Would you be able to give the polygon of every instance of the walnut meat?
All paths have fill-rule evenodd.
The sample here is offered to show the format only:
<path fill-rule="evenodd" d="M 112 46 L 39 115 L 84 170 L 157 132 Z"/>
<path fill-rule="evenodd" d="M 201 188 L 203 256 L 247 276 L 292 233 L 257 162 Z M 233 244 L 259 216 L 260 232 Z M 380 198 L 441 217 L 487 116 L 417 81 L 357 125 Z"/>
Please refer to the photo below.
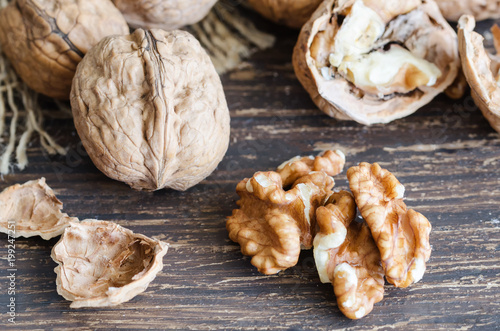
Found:
<path fill-rule="evenodd" d="M 188 25 L 196 23 L 205 17 L 217 0 L 112 0 L 116 6 L 123 14 L 130 25 L 134 27 L 138 27 L 147 29 L 156 28 L 167 30 L 173 30 Z"/>
<path fill-rule="evenodd" d="M 493 18 L 500 18 L 500 0 L 435 0 L 439 6 L 444 17 L 448 20 L 456 22 L 461 16 L 465 14 L 474 16 L 476 20 L 483 20 Z"/>
<path fill-rule="evenodd" d="M 70 308 L 113 306 L 130 300 L 137 295 L 145 291 L 149 284 L 163 267 L 162 260 L 168 249 L 168 244 L 133 232 L 112 222 L 92 220 L 85 220 L 79 223 L 71 222 L 58 243 L 53 247 L 52 258 L 58 265 L 55 269 L 57 276 L 56 283 L 58 293 L 68 300 L 72 301 Z"/>
<path fill-rule="evenodd" d="M 78 64 L 89 49 L 106 36 L 116 34 L 128 34 L 129 28 L 124 18 L 110 0 L 46 0 L 42 1 L 30 0 L 14 0 L 0 12 L 0 41 L 3 50 L 18 74 L 29 87 L 38 92 L 55 98 L 68 99 L 74 74 Z"/>
<path fill-rule="evenodd" d="M 227 220 L 226 226 L 231 240 L 239 243 L 243 254 L 252 256 L 251 263 L 258 268 L 259 272 L 266 274 L 274 274 L 293 266 L 298 262 L 301 247 L 308 248 L 312 247 L 312 242 L 316 227 L 315 210 L 324 203 L 330 194 L 334 183 L 333 179 L 320 171 L 300 177 L 289 191 L 283 190 L 281 176 L 275 172 L 257 172 L 251 179 L 245 179 L 238 184 L 236 190 L 241 199 L 237 203 L 240 208 L 233 210 L 233 214 Z"/>
<path fill-rule="evenodd" d="M 391 283 L 398 287 L 406 287 L 413 283 L 417 282 L 422 278 L 426 268 L 425 264 L 430 257 L 431 249 L 429 242 L 429 236 L 431 229 L 431 224 L 423 215 L 411 209 L 407 209 L 403 199 L 405 188 L 390 172 L 380 167 L 377 163 L 371 164 L 363 162 L 358 166 L 350 168 L 347 172 L 350 188 L 353 193 L 357 205 L 363 218 L 366 220 L 380 252 L 386 278 Z"/>
<path fill-rule="evenodd" d="M 495 25 L 492 30 L 494 38 L 497 55 L 490 54 L 486 51 L 483 42 L 483 37 L 474 31 L 475 21 L 472 16 L 463 16 L 459 21 L 459 28 L 458 32 L 459 40 L 459 46 L 463 70 L 467 80 L 471 88 L 471 94 L 476 104 L 495 130 L 500 132 L 500 28 Z"/>
<path fill-rule="evenodd" d="M 71 93 L 71 102 L 76 128 L 85 148 L 96 166 L 109 177 L 122 181 L 139 190 L 155 190 L 165 188 L 185 190 L 200 182 L 214 170 L 225 154 L 229 141 L 229 113 L 221 82 L 210 59 L 197 40 L 187 32 L 137 29 L 132 35 L 107 37 L 90 50 L 77 69 Z"/>
<path fill-rule="evenodd" d="M 357 319 L 364 317 L 372 311 L 374 304 L 382 300 L 384 291 L 384 276 L 379 252 L 374 242 L 369 229 L 365 223 L 359 223 L 355 221 L 356 209 L 354 199 L 350 193 L 345 191 L 339 191 L 330 197 L 325 207 L 319 207 L 316 212 L 318 225 L 320 230 L 314 239 L 314 254 L 316 265 L 321 281 L 325 283 L 332 282 L 339 308 L 348 318 Z"/>
<path fill-rule="evenodd" d="M 360 0 L 344 1 L 326 0 L 318 8 L 302 29 L 293 53 L 293 64 L 297 77 L 320 109 L 330 116 L 343 120 L 354 120 L 363 124 L 385 123 L 409 115 L 428 103 L 438 94 L 444 91 L 455 79 L 459 70 L 459 63 L 456 34 L 442 16 L 435 2 L 431 0 L 414 0 L 410 1 L 388 0 Z"/>
<path fill-rule="evenodd" d="M 16 184 L 5 189 L 0 195 L 0 232 L 7 233 L 12 237 L 26 237 L 39 236 L 46 240 L 61 235 L 70 222 L 78 222 L 77 218 L 70 217 L 65 213 L 61 212 L 63 206 L 62 202 L 58 200 L 51 188 L 45 183 L 45 178 L 40 179 L 27 182 L 22 185 Z"/>
<path fill-rule="evenodd" d="M 263 16 L 272 21 L 281 24 L 294 28 L 301 28 L 323 0 L 248 0 L 247 3 L 255 10 Z"/>

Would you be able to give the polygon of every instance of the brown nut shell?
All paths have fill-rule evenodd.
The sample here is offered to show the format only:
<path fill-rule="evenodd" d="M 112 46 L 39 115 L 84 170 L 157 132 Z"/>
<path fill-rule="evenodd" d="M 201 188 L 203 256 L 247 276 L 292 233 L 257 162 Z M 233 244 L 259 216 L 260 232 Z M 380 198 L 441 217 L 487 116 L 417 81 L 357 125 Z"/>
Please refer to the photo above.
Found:
<path fill-rule="evenodd" d="M 459 47 L 463 70 L 467 80 L 471 88 L 471 94 L 476 104 L 480 109 L 491 125 L 497 132 L 500 132 L 500 84 L 498 79 L 500 78 L 500 57 L 498 53 L 500 50 L 500 30 L 498 27 L 493 29 L 496 42 L 497 51 L 497 55 L 489 54 L 485 49 L 483 42 L 483 37 L 479 34 L 473 31 L 475 26 L 475 19 L 471 16 L 466 15 L 460 18 L 458 27 Z"/>
<path fill-rule="evenodd" d="M 146 30 L 138 29 L 132 35 L 108 37 L 92 48 L 78 67 L 71 94 L 71 102 L 76 128 L 86 150 L 97 167 L 109 177 L 127 183 L 134 189 L 151 191 L 166 188 L 185 190 L 195 185 L 212 173 L 225 154 L 229 143 L 230 123 L 229 113 L 221 81 L 208 55 L 192 35 L 183 31 Z"/>
<path fill-rule="evenodd" d="M 457 22 L 462 15 L 472 15 L 476 20 L 495 19 L 500 18 L 500 0 L 435 0 L 440 8 L 443 15 L 447 20 Z"/>
<path fill-rule="evenodd" d="M 150 283 L 164 266 L 162 260 L 168 249 L 168 244 L 133 232 L 112 222 L 92 220 L 85 220 L 78 223 L 71 222 L 61 238 L 53 248 L 51 257 L 58 265 L 54 270 L 57 274 L 56 284 L 58 293 L 68 300 L 72 301 L 70 308 L 114 306 L 130 300 L 140 293 L 144 292 Z"/>
<path fill-rule="evenodd" d="M 307 21 L 322 1 L 323 0 L 248 0 L 247 3 L 256 11 L 266 18 L 276 23 L 288 26 L 288 27 L 300 29 Z"/>
<path fill-rule="evenodd" d="M 129 28 L 124 18 L 110 0 L 14 0 L 0 12 L 0 41 L 3 51 L 20 77 L 29 87 L 38 92 L 54 98 L 63 99 L 68 99 L 74 74 L 78 64 L 89 49 L 106 36 L 117 34 L 129 34 Z"/>
<path fill-rule="evenodd" d="M 344 1 L 326 0 L 321 4 L 301 30 L 293 55 L 293 64 L 297 77 L 318 107 L 328 115 L 341 120 L 353 120 L 366 125 L 389 122 L 409 115 L 428 103 L 438 94 L 444 91 L 455 79 L 459 70 L 459 61 L 456 34 L 442 16 L 435 2 L 431 0 L 424 0 L 414 9 L 409 12 L 404 11 L 412 8 L 391 0 L 375 1 L 373 5 L 381 19 L 387 22 L 384 34 L 374 44 L 379 52 L 385 52 L 385 46 L 397 44 L 417 57 L 435 65 L 442 73 L 433 86 L 421 85 L 409 92 L 380 95 L 357 87 L 341 75 L 337 74 L 327 77 L 322 73 L 322 69 L 329 66 L 329 57 L 334 50 L 334 41 L 339 30 L 340 18 L 347 9 L 338 5 L 352 4 L 356 1 Z M 405 83 L 405 74 L 413 70 L 408 67 L 398 79 Z"/>
<path fill-rule="evenodd" d="M 156 28 L 166 30 L 173 30 L 188 25 L 196 23 L 201 20 L 206 16 L 217 0 L 112 0 L 116 6 L 123 14 L 128 23 L 133 27 L 138 27 L 146 29 Z"/>

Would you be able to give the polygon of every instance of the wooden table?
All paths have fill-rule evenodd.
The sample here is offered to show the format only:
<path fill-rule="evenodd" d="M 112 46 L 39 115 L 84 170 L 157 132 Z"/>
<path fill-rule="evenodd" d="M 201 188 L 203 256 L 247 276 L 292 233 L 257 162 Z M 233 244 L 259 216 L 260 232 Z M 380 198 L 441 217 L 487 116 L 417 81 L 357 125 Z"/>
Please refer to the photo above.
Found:
<path fill-rule="evenodd" d="M 295 77 L 290 59 L 297 33 L 262 21 L 260 26 L 278 35 L 277 47 L 254 55 L 242 69 L 223 76 L 223 81 L 232 118 L 231 144 L 225 158 L 213 174 L 197 186 L 185 192 L 166 190 L 150 193 L 134 191 L 124 184 L 109 179 L 96 169 L 82 148 L 71 121 L 48 119 L 46 125 L 59 142 L 70 147 L 66 157 L 48 157 L 35 141 L 29 150 L 30 164 L 26 170 L 6 176 L 0 183 L 0 189 L 44 176 L 65 205 L 65 212 L 80 219 L 91 218 L 114 221 L 139 233 L 160 238 L 171 245 L 164 259 L 165 267 L 145 292 L 132 300 L 115 308 L 91 309 L 69 309 L 69 303 L 56 293 L 54 264 L 49 255 L 57 239 L 46 241 L 36 238 L 16 240 L 17 271 L 16 276 L 16 329 L 97 329 L 115 327 L 131 329 L 273 329 L 310 330 L 346 328 L 352 330 L 403 329 L 491 330 L 500 328 L 500 135 L 493 131 L 469 97 L 454 102 L 443 95 L 415 114 L 387 125 L 362 126 L 353 122 L 340 122 L 324 115 L 314 105 Z M 367 317 L 356 321 L 348 320 L 338 309 L 331 284 L 320 284 L 311 251 L 303 251 L 297 266 L 273 276 L 261 275 L 240 252 L 239 246 L 229 240 L 225 227 L 225 219 L 236 206 L 235 186 L 242 178 L 251 176 L 256 170 L 272 170 L 283 161 L 300 154 L 313 154 L 329 148 L 342 149 L 347 156 L 346 168 L 362 161 L 377 162 L 392 171 L 406 187 L 407 205 L 425 214 L 432 223 L 431 243 L 433 250 L 424 279 L 408 288 L 398 289 L 386 283 L 384 298 Z M 7 322 L 7 235 L 0 236 L 1 263 L 0 274 L 0 328 L 10 327 Z M 347 188 L 345 172 L 335 178 L 338 187 Z"/>

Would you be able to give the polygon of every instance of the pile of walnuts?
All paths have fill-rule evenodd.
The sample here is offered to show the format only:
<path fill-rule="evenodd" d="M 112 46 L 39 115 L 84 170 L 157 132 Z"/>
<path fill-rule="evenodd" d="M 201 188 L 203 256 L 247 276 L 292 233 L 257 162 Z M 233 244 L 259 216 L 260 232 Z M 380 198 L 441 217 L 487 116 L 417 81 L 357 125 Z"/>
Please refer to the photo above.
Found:
<path fill-rule="evenodd" d="M 332 282 L 340 310 L 350 319 L 359 319 L 372 311 L 374 304 L 382 300 L 384 291 L 384 275 L 388 282 L 398 287 L 406 287 L 419 281 L 423 276 L 431 251 L 429 240 L 431 224 L 423 215 L 407 207 L 403 200 L 404 186 L 389 172 L 376 164 L 362 163 L 346 171 L 352 193 L 345 191 L 332 191 L 334 180 L 330 177 L 341 173 L 345 162 L 344 154 L 339 151 L 328 151 L 316 157 L 296 157 L 284 163 L 274 171 L 255 173 L 252 178 L 241 181 L 237 186 L 236 191 L 240 197 L 239 206 L 227 220 L 226 226 L 231 240 L 239 243 L 243 254 L 252 256 L 251 262 L 263 274 L 274 274 L 296 265 L 301 249 L 313 248 L 316 265 L 321 282 Z M 365 222 L 355 221 L 356 205 Z"/>

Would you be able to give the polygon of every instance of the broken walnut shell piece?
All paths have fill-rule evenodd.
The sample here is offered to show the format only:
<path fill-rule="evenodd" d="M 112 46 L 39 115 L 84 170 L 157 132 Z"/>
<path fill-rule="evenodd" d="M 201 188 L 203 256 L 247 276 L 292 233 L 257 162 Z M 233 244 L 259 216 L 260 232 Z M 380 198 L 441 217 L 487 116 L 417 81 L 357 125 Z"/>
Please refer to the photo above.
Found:
<path fill-rule="evenodd" d="M 145 291 L 149 284 L 163 267 L 162 260 L 168 249 L 168 244 L 133 232 L 112 222 L 92 220 L 84 220 L 79 223 L 71 222 L 59 241 L 53 248 L 51 257 L 58 265 L 54 270 L 57 275 L 56 283 L 57 287 L 57 292 L 67 300 L 72 301 L 70 308 L 114 306 L 130 300 L 137 295 Z"/>
<path fill-rule="evenodd" d="M 315 210 L 326 201 L 334 184 L 334 180 L 323 172 L 314 172 L 298 179 L 289 191 L 283 190 L 281 177 L 277 172 L 256 172 L 252 178 L 243 180 L 237 185 L 236 190 L 241 199 L 237 202 L 239 209 L 233 210 L 232 216 L 228 217 L 226 227 L 231 240 L 240 244 L 242 253 L 253 257 L 251 262 L 262 274 L 274 274 L 293 266 L 298 262 L 301 247 L 310 248 L 316 228 Z"/>
<path fill-rule="evenodd" d="M 3 51 L 22 80 L 32 89 L 47 96 L 60 99 L 69 99 L 72 81 L 78 64 L 90 48 L 106 36 L 117 34 L 129 34 L 129 28 L 124 18 L 110 0 L 88 0 L 84 1 L 70 0 L 12 0 L 0 13 L 0 41 Z"/>
<path fill-rule="evenodd" d="M 322 171 L 331 176 L 335 176 L 342 172 L 345 162 L 345 156 L 343 152 L 339 150 L 331 151 L 333 150 L 328 150 L 321 153 L 317 156 L 307 156 L 305 157 L 297 156 L 281 164 L 276 170 L 281 176 L 283 184 L 283 187 L 287 187 L 294 183 L 297 179 L 314 171 Z"/>
<path fill-rule="evenodd" d="M 337 300 L 339 309 L 350 319 L 358 319 L 364 317 L 372 311 L 374 304 L 382 300 L 384 291 L 384 273 L 381 264 L 380 254 L 376 246 L 369 229 L 365 223 L 355 222 L 356 206 L 353 196 L 348 191 L 341 191 L 333 194 L 328 200 L 325 207 L 319 207 L 316 211 L 319 231 L 314 239 L 314 256 L 317 269 L 323 283 L 332 283 Z"/>
<path fill-rule="evenodd" d="M 0 195 L 0 232 L 6 233 L 15 238 L 20 237 L 26 237 L 39 236 L 46 240 L 61 235 L 70 222 L 78 222 L 77 218 L 70 217 L 65 213 L 61 212 L 63 205 L 61 201 L 57 199 L 53 191 L 46 183 L 45 178 L 29 181 L 22 185 L 18 184 L 6 188 Z"/>
<path fill-rule="evenodd" d="M 479 34 L 473 31 L 475 26 L 475 21 L 473 17 L 467 15 L 460 18 L 458 26 L 459 48 L 462 64 L 464 74 L 471 89 L 471 94 L 475 102 L 491 125 L 497 132 L 500 132 L 500 28 L 495 25 L 492 29 L 497 54 L 494 55 L 487 52 L 483 44 L 483 37 Z"/>
<path fill-rule="evenodd" d="M 405 287 L 417 282 L 423 277 L 431 252 L 429 237 L 431 225 L 425 216 L 407 207 L 403 200 L 405 188 L 396 178 L 393 174 L 376 163 L 372 164 L 362 162 L 358 166 L 352 167 L 346 172 L 350 187 L 361 215 L 367 222 L 377 246 L 380 252 L 386 279 L 397 287 Z"/>
<path fill-rule="evenodd" d="M 457 22 L 462 15 L 472 15 L 477 20 L 495 19 L 500 18 L 500 0 L 436 0 L 437 3 L 443 15 L 447 20 Z"/>
<path fill-rule="evenodd" d="M 403 2 L 390 0 L 370 1 L 344 1 L 326 0 L 321 4 L 302 29 L 293 53 L 293 63 L 296 75 L 315 103 L 326 114 L 341 120 L 353 120 L 366 125 L 389 122 L 409 115 L 428 103 L 438 94 L 444 91 L 455 79 L 459 70 L 459 63 L 456 34 L 442 16 L 436 4 L 431 0 Z"/>
<path fill-rule="evenodd" d="M 284 25 L 293 28 L 300 29 L 323 0 L 247 0 L 246 2 L 257 12 L 266 18 L 276 23 Z"/>

